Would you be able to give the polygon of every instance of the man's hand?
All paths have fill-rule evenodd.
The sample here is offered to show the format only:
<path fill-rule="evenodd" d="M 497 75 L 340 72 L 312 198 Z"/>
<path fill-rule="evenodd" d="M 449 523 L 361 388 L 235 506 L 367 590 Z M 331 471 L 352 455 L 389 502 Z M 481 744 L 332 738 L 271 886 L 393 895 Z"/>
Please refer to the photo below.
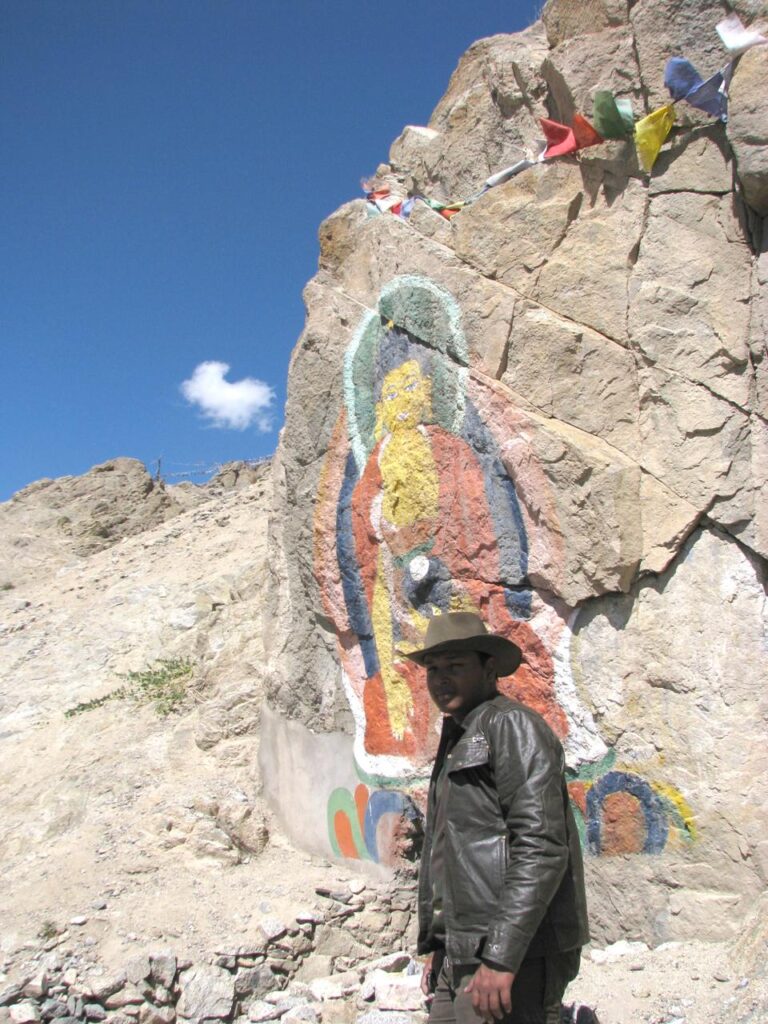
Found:
<path fill-rule="evenodd" d="M 473 1009 L 489 1024 L 493 1024 L 494 1019 L 501 1020 L 505 1014 L 511 1013 L 512 1007 L 511 990 L 515 975 L 511 972 L 496 970 L 485 965 L 481 964 L 464 990 L 466 994 L 471 994 Z"/>
<path fill-rule="evenodd" d="M 434 953 L 430 953 L 427 957 L 422 971 L 421 980 L 421 991 L 428 1000 L 433 996 L 434 992 L 433 965 Z"/>

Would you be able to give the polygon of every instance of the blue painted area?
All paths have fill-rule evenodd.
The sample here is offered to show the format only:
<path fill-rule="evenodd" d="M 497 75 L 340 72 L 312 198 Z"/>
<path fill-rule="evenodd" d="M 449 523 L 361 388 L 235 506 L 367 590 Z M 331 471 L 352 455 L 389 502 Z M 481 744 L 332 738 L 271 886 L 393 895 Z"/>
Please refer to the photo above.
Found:
<path fill-rule="evenodd" d="M 531 617 L 532 594 L 532 590 L 513 590 L 509 588 L 505 588 L 504 593 L 505 603 L 513 618 L 520 620 L 526 620 Z"/>
<path fill-rule="evenodd" d="M 432 555 L 429 559 L 429 569 L 422 579 L 414 580 L 406 567 L 403 579 L 403 589 L 410 604 L 423 615 L 428 618 L 432 616 L 434 608 L 438 608 L 443 612 L 449 611 L 451 606 L 451 599 L 454 592 L 454 584 L 450 571 L 443 561 Z"/>
<path fill-rule="evenodd" d="M 364 817 L 364 833 L 365 843 L 369 854 L 374 861 L 378 863 L 380 858 L 377 843 L 377 829 L 380 819 L 384 814 L 391 813 L 399 816 L 405 814 L 411 821 L 416 820 L 421 816 L 410 797 L 400 791 L 378 790 L 370 794 Z"/>
<path fill-rule="evenodd" d="M 493 520 L 499 553 L 501 581 L 510 584 L 516 584 L 522 582 L 527 572 L 528 562 L 528 543 L 521 511 L 513 483 L 502 463 L 498 446 L 472 403 L 467 401 L 462 436 L 475 452 L 482 467 L 487 499 Z"/>
<path fill-rule="evenodd" d="M 586 797 L 587 813 L 586 838 L 589 852 L 599 856 L 602 851 L 601 835 L 602 823 L 602 809 L 605 798 L 614 793 L 624 792 L 628 793 L 637 799 L 643 812 L 646 831 L 643 852 L 649 854 L 660 853 L 666 844 L 668 836 L 668 825 L 666 812 L 662 800 L 645 781 L 635 775 L 619 771 L 611 771 L 594 783 L 589 790 Z"/>
<path fill-rule="evenodd" d="M 337 508 L 336 523 L 337 545 L 337 557 L 341 575 L 343 593 L 351 627 L 358 636 L 367 678 L 373 677 L 379 670 L 379 661 L 370 616 L 355 549 L 352 525 L 352 494 L 358 478 L 355 456 L 350 452 L 347 458 Z"/>

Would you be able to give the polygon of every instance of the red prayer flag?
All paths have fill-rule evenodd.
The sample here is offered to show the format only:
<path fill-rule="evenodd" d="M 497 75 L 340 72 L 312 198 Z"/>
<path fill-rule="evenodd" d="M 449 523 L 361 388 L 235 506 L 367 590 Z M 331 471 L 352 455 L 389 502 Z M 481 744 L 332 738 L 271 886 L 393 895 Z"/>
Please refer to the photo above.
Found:
<path fill-rule="evenodd" d="M 588 147 L 602 143 L 604 139 L 587 119 L 579 113 L 575 113 L 573 120 L 573 132 L 579 149 Z"/>
<path fill-rule="evenodd" d="M 566 155 L 575 151 L 579 148 L 573 130 L 567 126 L 549 119 L 541 118 L 540 123 L 547 142 L 547 147 L 544 154 L 544 159 L 549 159 L 553 157 Z"/>

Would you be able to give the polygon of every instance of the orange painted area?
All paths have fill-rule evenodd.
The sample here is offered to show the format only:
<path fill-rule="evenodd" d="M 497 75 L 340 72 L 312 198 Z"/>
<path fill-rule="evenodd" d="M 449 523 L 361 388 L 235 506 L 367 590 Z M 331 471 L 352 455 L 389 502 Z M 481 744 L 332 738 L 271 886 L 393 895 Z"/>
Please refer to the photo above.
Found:
<path fill-rule="evenodd" d="M 432 752 L 436 744 L 436 735 L 430 744 L 430 723 L 436 716 L 426 688 L 424 670 L 413 662 L 399 661 L 394 666 L 395 670 L 406 682 L 409 688 L 413 705 L 413 712 L 409 719 L 408 727 L 400 740 L 393 738 L 385 692 L 380 672 L 365 682 L 364 703 L 366 725 L 365 746 L 368 752 L 376 754 L 392 753 L 417 758 L 426 751 Z"/>
<path fill-rule="evenodd" d="M 584 782 L 570 782 L 567 787 L 570 798 L 586 819 L 587 815 L 586 800 L 586 796 L 588 787 Z"/>
<path fill-rule="evenodd" d="M 601 849 L 602 855 L 611 855 L 643 852 L 646 829 L 642 806 L 637 798 L 626 792 L 616 792 L 605 797 L 602 807 Z"/>
<path fill-rule="evenodd" d="M 354 797 L 361 833 L 365 835 L 365 817 L 369 796 L 368 788 L 364 784 L 360 784 L 355 788 Z"/>
<path fill-rule="evenodd" d="M 341 855 L 346 858 L 359 859 L 359 855 L 354 842 L 351 825 L 348 816 L 342 811 L 337 811 L 334 817 L 334 831 Z"/>

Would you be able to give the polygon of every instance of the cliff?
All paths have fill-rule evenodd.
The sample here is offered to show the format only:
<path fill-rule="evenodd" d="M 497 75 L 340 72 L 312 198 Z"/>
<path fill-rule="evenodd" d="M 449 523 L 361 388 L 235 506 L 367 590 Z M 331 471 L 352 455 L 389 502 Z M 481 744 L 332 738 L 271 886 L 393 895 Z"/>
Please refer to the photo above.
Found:
<path fill-rule="evenodd" d="M 641 167 L 631 136 L 530 165 L 507 181 L 483 190 L 484 179 L 523 158 L 545 118 L 569 125 L 577 111 L 590 117 L 596 92 L 609 90 L 640 118 L 669 102 L 663 74 L 668 57 L 685 56 L 707 77 L 729 61 L 714 27 L 729 10 L 723 3 L 550 1 L 540 22 L 520 34 L 480 40 L 464 55 L 428 125 L 405 127 L 363 199 L 346 204 L 320 227 L 320 270 L 306 288 L 307 322 L 291 362 L 286 422 L 275 464 L 270 556 L 271 588 L 265 611 L 267 705 L 261 743 L 264 783 L 287 828 L 319 851 L 395 864 L 417 832 L 436 726 L 419 674 L 401 653 L 419 645 L 429 615 L 470 607 L 523 647 L 526 662 L 504 688 L 542 713 L 564 741 L 570 768 L 570 790 L 588 854 L 594 933 L 612 940 L 628 932 L 650 941 L 737 934 L 766 880 L 764 560 L 768 551 L 763 493 L 766 462 L 765 337 L 765 126 L 767 46 L 753 48 L 734 62 L 727 125 L 680 101 L 675 126 L 650 174 Z M 311 790 L 305 784 L 318 763 L 324 767 Z"/>

